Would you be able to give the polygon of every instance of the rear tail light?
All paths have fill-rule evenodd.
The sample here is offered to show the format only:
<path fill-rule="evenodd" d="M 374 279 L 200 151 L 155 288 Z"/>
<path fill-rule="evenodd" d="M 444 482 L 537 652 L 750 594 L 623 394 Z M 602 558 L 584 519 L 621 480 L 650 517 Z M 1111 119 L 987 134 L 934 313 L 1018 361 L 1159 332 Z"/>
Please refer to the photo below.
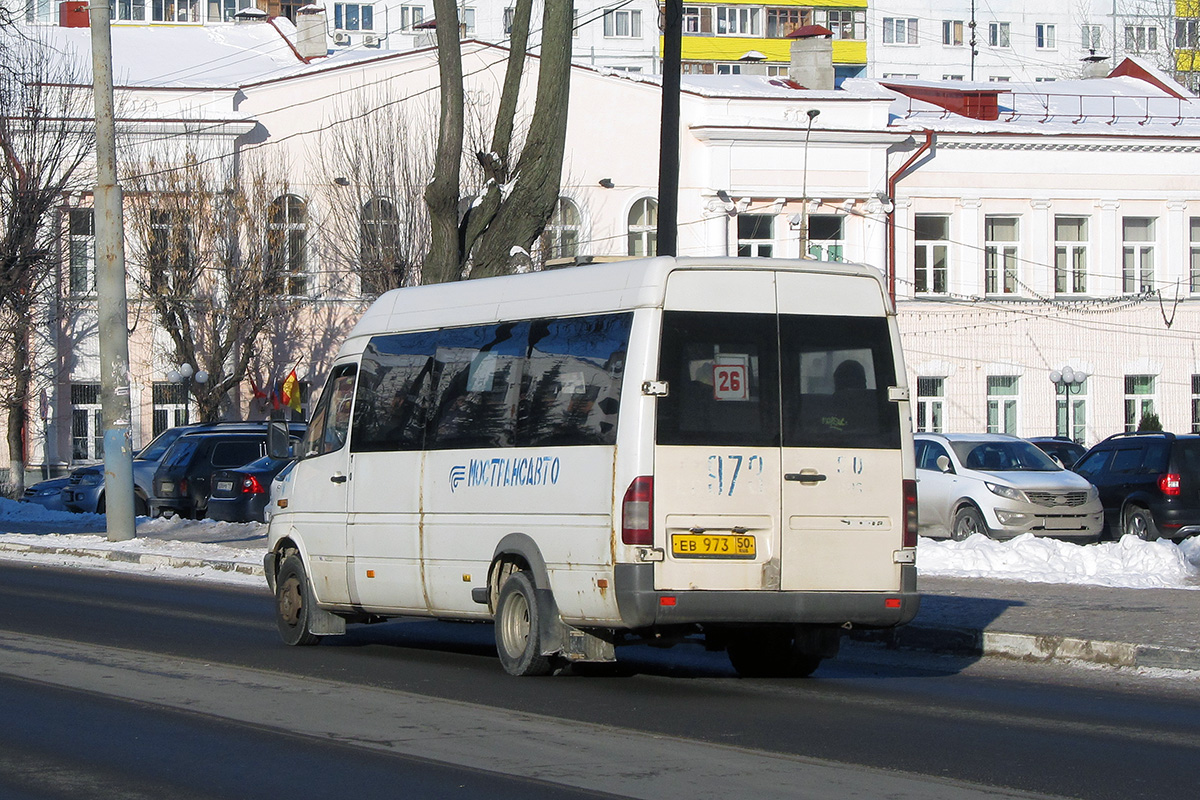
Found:
<path fill-rule="evenodd" d="M 178 484 L 178 493 L 180 496 L 188 494 L 188 482 L 186 478 L 180 480 Z"/>
<path fill-rule="evenodd" d="M 917 543 L 917 489 L 915 480 L 903 480 L 903 505 L 904 529 L 902 547 L 916 547 Z"/>
<path fill-rule="evenodd" d="M 1171 473 L 1166 474 L 1161 474 L 1158 479 L 1158 484 L 1162 493 L 1167 496 L 1179 496 L 1181 493 L 1181 474 Z"/>
<path fill-rule="evenodd" d="M 627 545 L 653 545 L 653 478 L 649 476 L 639 476 L 632 481 L 625 494 L 622 503 L 622 542 Z"/>
<path fill-rule="evenodd" d="M 247 494 L 265 494 L 265 489 L 254 475 L 246 475 L 242 481 L 242 493 Z"/>

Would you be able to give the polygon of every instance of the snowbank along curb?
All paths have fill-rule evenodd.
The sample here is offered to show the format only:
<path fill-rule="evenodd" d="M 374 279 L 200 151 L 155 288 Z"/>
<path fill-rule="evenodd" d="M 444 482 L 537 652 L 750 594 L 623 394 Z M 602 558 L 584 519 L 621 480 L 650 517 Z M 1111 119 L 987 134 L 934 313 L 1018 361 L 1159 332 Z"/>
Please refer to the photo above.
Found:
<path fill-rule="evenodd" d="M 118 550 L 101 550 L 64 546 L 48 546 L 9 542 L 0 542 L 0 550 L 6 551 L 68 556 L 131 563 L 153 566 L 164 566 L 176 568 L 208 568 L 226 572 L 235 572 L 258 577 L 265 576 L 262 564 L 254 564 L 227 560 L 174 556 L 152 553 L 142 553 Z"/>

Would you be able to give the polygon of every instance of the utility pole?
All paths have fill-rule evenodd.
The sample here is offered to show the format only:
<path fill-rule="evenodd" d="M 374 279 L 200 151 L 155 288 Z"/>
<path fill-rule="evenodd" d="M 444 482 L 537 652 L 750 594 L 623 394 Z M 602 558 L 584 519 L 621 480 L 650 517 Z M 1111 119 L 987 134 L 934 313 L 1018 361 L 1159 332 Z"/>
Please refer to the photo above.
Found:
<path fill-rule="evenodd" d="M 677 256 L 677 231 L 678 217 L 680 97 L 682 18 L 683 0 L 665 0 L 665 22 L 663 36 L 663 61 L 657 232 L 656 237 L 657 255 Z"/>
<path fill-rule="evenodd" d="M 132 472 L 131 413 L 128 342 L 128 321 L 123 242 L 122 192 L 117 181 L 115 124 L 110 17 L 112 12 L 107 1 L 94 2 L 89 6 L 93 60 L 93 79 L 96 128 L 97 183 L 94 200 L 96 244 L 96 276 L 100 346 L 102 415 L 104 430 L 105 495 L 107 538 L 111 541 L 129 540 L 135 537 L 134 488 Z"/>

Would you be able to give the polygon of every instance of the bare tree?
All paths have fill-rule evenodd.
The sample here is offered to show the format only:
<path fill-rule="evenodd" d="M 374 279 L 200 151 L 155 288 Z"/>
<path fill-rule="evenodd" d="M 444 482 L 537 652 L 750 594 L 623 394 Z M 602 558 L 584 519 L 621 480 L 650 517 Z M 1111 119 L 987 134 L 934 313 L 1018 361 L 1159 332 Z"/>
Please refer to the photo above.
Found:
<path fill-rule="evenodd" d="M 517 0 L 513 17 L 508 61 L 489 149 L 475 154 L 487 180 L 480 194 L 467 205 L 461 195 L 465 119 L 462 62 L 456 0 L 434 0 L 438 45 L 441 112 L 433 175 L 425 194 L 431 222 L 431 250 L 425 266 L 425 281 L 452 280 L 466 274 L 481 276 L 508 272 L 513 251 L 530 252 L 554 210 L 560 186 L 569 94 L 571 47 L 574 18 L 572 1 L 544 4 L 536 101 L 524 146 L 517 157 L 513 140 L 532 14 L 532 0 Z"/>
<path fill-rule="evenodd" d="M 302 256 L 307 232 L 307 205 L 272 168 L 238 163 L 232 158 L 203 158 L 190 147 L 177 158 L 152 156 L 125 172 L 127 244 L 140 301 L 147 304 L 169 343 L 162 357 L 170 363 L 194 365 L 208 374 L 206 382 L 190 381 L 190 390 L 203 421 L 218 420 L 230 410 L 230 392 L 245 379 L 259 339 L 295 316 L 311 289 Z"/>
<path fill-rule="evenodd" d="M 91 94 L 75 70 L 73 60 L 53 51 L 33 36 L 9 36 L 0 50 L 0 274 L 0 406 L 6 415 L 8 448 L 12 480 L 18 491 L 23 490 L 26 442 L 33 375 L 30 346 L 35 326 L 34 313 L 52 302 L 57 290 L 60 228 L 58 210 L 67 195 L 93 183 L 88 157 L 94 147 L 94 131 L 90 122 Z"/>

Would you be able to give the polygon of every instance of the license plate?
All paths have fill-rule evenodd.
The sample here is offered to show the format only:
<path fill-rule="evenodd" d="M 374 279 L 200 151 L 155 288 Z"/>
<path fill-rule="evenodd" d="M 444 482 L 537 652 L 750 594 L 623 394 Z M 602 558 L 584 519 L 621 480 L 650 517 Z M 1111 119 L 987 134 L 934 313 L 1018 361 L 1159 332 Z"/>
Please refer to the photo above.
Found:
<path fill-rule="evenodd" d="M 672 534 L 672 555 L 679 558 L 712 558 L 753 559 L 756 554 L 756 544 L 754 536 L 729 534 L 689 534 Z"/>
<path fill-rule="evenodd" d="M 215 488 L 219 491 L 231 491 L 233 488 L 233 481 L 218 481 Z"/>

